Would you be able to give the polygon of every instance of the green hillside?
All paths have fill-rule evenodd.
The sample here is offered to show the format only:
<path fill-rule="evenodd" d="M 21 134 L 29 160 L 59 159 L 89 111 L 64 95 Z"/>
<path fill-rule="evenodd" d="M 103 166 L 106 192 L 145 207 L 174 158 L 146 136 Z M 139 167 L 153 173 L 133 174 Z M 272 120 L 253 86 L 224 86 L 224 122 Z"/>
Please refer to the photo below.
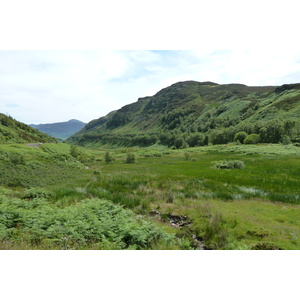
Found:
<path fill-rule="evenodd" d="M 45 134 L 23 123 L 17 121 L 11 117 L 0 113 L 0 144 L 24 143 L 47 142 L 52 142 L 56 141 L 56 139 Z"/>
<path fill-rule="evenodd" d="M 32 124 L 28 125 L 39 130 L 40 131 L 45 133 L 56 138 L 64 140 L 77 132 L 83 128 L 83 127 L 87 124 L 80 121 L 73 119 L 66 122 L 62 122 L 46 124 L 37 124 L 39 125 Z"/>
<path fill-rule="evenodd" d="M 237 140 L 236 133 L 243 132 L 243 139 L 239 138 L 239 142 L 258 143 L 298 142 L 300 138 L 300 84 L 292 84 L 280 86 L 252 87 L 240 84 L 231 84 L 221 85 L 210 82 L 185 81 L 176 83 L 160 91 L 152 97 L 141 98 L 136 102 L 126 106 L 86 125 L 83 129 L 68 139 L 69 142 L 91 147 L 97 145 L 140 146 L 149 146 L 157 143 L 171 147 L 182 148 L 200 146 L 208 144 L 223 144 Z"/>

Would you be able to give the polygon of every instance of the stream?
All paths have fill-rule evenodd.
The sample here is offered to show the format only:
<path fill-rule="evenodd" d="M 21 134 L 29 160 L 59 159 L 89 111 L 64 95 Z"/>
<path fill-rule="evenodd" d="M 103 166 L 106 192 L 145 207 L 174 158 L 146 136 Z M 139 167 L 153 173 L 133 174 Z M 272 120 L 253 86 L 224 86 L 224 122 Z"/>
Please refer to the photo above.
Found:
<path fill-rule="evenodd" d="M 170 223 L 171 226 L 175 228 L 188 228 L 192 223 L 192 221 L 186 216 L 182 215 L 162 214 L 157 211 L 153 210 L 148 214 L 153 217 L 157 217 L 159 220 Z M 195 250 L 206 250 L 205 244 L 202 237 L 197 236 L 191 232 L 189 236 L 193 241 L 194 242 Z"/>

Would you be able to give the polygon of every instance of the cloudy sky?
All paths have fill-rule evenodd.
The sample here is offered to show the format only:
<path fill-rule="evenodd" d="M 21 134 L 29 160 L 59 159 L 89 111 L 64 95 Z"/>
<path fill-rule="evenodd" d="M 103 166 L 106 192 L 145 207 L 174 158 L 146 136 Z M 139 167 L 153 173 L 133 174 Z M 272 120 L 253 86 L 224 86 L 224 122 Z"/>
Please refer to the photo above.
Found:
<path fill-rule="evenodd" d="M 242 83 L 248 85 L 277 85 L 300 82 L 300 49 L 298 39 L 298 2 L 294 0 L 254 0 L 250 1 L 230 0 L 213 0 L 209 1 L 195 0 L 178 1 L 174 0 L 112 0 L 108 1 L 84 0 L 71 1 L 65 0 L 40 1 L 35 0 L 12 0 L 1 3 L 0 16 L 0 111 L 28 124 L 49 123 L 77 119 L 87 122 L 105 115 L 111 111 L 136 101 L 140 97 L 153 95 L 161 89 L 179 81 L 189 80 L 202 81 L 212 81 L 220 84 L 233 83 Z"/>
<path fill-rule="evenodd" d="M 87 122 L 105 115 L 111 111 L 136 101 L 140 97 L 153 95 L 161 89 L 179 81 L 191 80 L 202 81 L 211 81 L 222 84 L 231 83 L 242 83 L 248 85 L 277 85 L 300 82 L 300 50 L 261 50 L 198 50 L 167 51 L 137 50 L 109 51 L 97 50 L 89 51 L 53 50 L 49 51 L 41 50 L 30 51 L 28 50 L 0 51 L 0 112 L 11 115 L 17 120 L 30 124 L 47 123 L 64 121 L 75 118 Z"/>

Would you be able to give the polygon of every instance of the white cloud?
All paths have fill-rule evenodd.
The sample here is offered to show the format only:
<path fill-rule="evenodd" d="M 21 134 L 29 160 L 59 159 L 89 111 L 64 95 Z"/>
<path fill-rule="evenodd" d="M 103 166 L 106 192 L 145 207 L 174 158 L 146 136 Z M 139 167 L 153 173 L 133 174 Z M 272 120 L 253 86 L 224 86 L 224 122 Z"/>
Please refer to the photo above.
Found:
<path fill-rule="evenodd" d="M 299 82 L 300 68 L 300 51 L 292 50 L 257 49 L 249 51 L 241 50 L 221 50 L 217 51 L 203 49 L 194 51 L 95 51 L 0 51 L 0 112 L 10 114 L 15 118 L 26 123 L 42 123 L 64 121 L 72 118 L 76 118 L 86 122 L 104 115 L 127 104 L 134 102 L 140 97 L 151 96 L 161 89 L 178 81 L 190 80 L 203 81 L 212 81 L 223 84 L 228 83 L 241 83 L 249 85 L 279 85 L 292 82 Z"/>

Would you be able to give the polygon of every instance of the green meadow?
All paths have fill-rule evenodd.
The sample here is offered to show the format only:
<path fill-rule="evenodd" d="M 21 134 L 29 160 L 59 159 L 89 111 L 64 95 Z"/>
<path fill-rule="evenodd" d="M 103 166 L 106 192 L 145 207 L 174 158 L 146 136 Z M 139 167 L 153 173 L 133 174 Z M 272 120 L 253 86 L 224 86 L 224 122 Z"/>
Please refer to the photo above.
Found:
<path fill-rule="evenodd" d="M 62 143 L 56 144 L 49 143 L 30 148 L 24 145 L 0 145 L 0 249 L 179 249 L 185 250 L 200 249 L 226 250 L 275 249 L 300 249 L 300 148 L 294 145 L 271 144 L 251 145 L 239 145 L 235 144 L 207 146 L 176 150 L 165 147 L 99 149 L 95 148 L 91 150 Z"/>

